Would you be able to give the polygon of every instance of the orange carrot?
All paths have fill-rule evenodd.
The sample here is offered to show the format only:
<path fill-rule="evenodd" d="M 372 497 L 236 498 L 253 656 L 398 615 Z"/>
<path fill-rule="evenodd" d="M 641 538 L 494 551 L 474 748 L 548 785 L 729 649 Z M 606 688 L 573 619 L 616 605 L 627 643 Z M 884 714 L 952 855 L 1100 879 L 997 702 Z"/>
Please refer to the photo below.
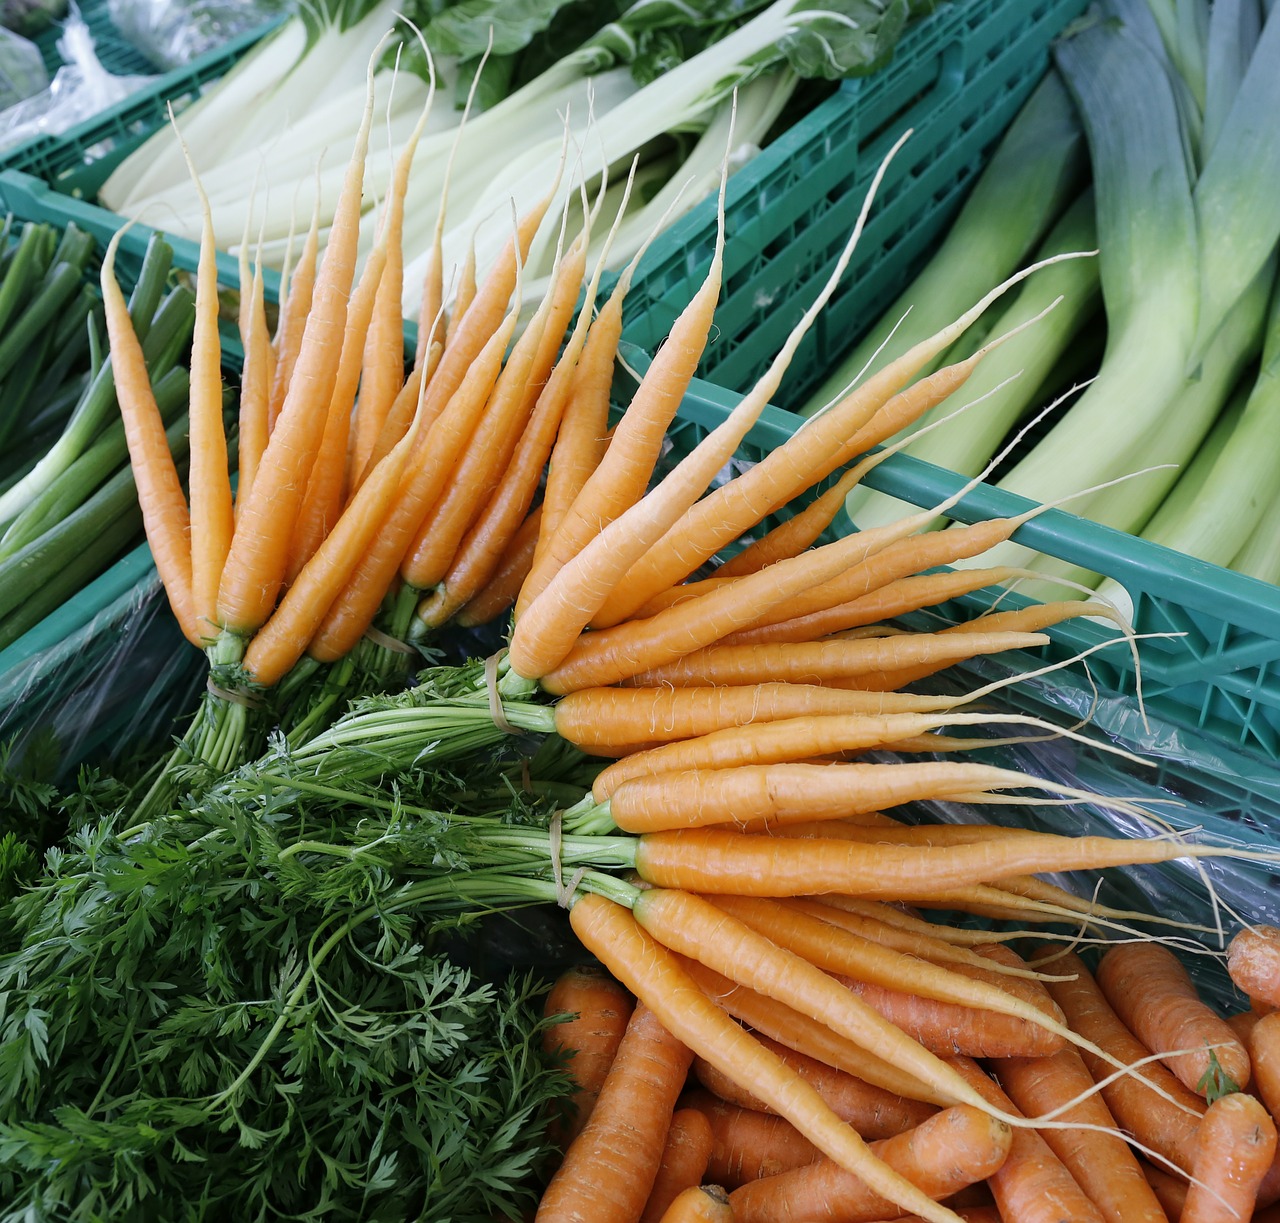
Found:
<path fill-rule="evenodd" d="M 116 254 L 124 229 L 111 237 L 103 258 L 100 281 L 118 400 L 147 540 L 170 605 L 179 626 L 187 640 L 201 649 L 206 645 L 207 626 L 198 619 L 193 599 L 189 511 L 151 385 L 142 350 L 114 271 Z"/>
<path fill-rule="evenodd" d="M 568 1014 L 573 1017 L 545 1030 L 542 1043 L 544 1052 L 551 1054 L 563 1052 L 571 1057 L 568 1068 L 577 1086 L 569 1101 L 570 1117 L 559 1130 L 565 1141 L 572 1140 L 582 1129 L 589 1117 L 614 1059 L 634 1008 L 630 995 L 602 969 L 579 965 L 560 973 L 544 1003 L 544 1015 Z"/>
<path fill-rule="evenodd" d="M 972 1107 L 960 1106 L 943 1111 L 909 1132 L 871 1144 L 873 1153 L 932 1196 L 943 1197 L 968 1184 L 995 1175 L 1011 1155 L 1012 1132 L 1009 1126 Z M 820 1219 L 833 1223 L 853 1223 L 895 1217 L 893 1207 L 828 1159 L 808 1166 L 741 1186 L 729 1196 L 737 1223 L 782 1223 Z"/>
<path fill-rule="evenodd" d="M 1060 1223 L 1068 1219 L 1076 1223 L 1103 1223 L 1103 1216 L 1048 1145 L 1037 1129 L 1015 1128 L 1007 1159 L 991 1177 L 989 1183 L 1002 1218 L 1027 1223 Z M 991 1105 L 1015 1114 L 1017 1110 L 1012 1100 L 968 1058 L 956 1058 L 952 1064 Z"/>
<path fill-rule="evenodd" d="M 1263 925 L 1241 929 L 1232 939 L 1228 949 L 1228 971 L 1236 985 L 1248 996 L 1272 1007 L 1280 1007 L 1280 929 Z"/>
<path fill-rule="evenodd" d="M 531 569 L 541 520 L 541 505 L 533 509 L 511 538 L 496 567 L 481 586 L 453 613 L 446 599 L 441 601 L 440 614 L 445 618 L 452 613 L 460 625 L 472 626 L 491 622 L 513 606 L 522 583 Z M 467 590 L 464 585 L 452 587 L 452 593 L 459 596 Z M 444 622 L 433 614 L 431 622 Z"/>
<path fill-rule="evenodd" d="M 812 1163 L 821 1157 L 821 1152 L 788 1121 L 774 1113 L 733 1104 L 704 1091 L 686 1092 L 684 1101 L 708 1118 L 713 1142 L 703 1177 L 730 1189 Z"/>
<path fill-rule="evenodd" d="M 833 1111 L 867 1140 L 890 1137 L 921 1123 L 936 1111 L 936 1107 L 889 1092 L 815 1058 L 798 1052 L 756 1032 L 757 1039 L 814 1086 Z M 699 1082 L 720 1099 L 743 1108 L 766 1112 L 769 1108 L 703 1058 L 694 1058 L 693 1073 Z"/>
<path fill-rule="evenodd" d="M 588 1121 L 565 1153 L 565 1157 L 545 1190 L 536 1217 L 543 1223 L 590 1219 L 602 1223 L 624 1223 L 638 1219 L 655 1180 L 675 1105 L 692 1057 L 689 1051 L 645 1005 L 637 1005 Z"/>
<path fill-rule="evenodd" d="M 1237 1223 L 1253 1214 L 1262 1180 L 1272 1166 L 1277 1146 L 1276 1125 L 1260 1101 L 1244 1092 L 1235 1092 L 1222 1097 L 1210 1105 L 1200 1126 L 1192 1180 L 1181 1217 L 1181 1223 Z"/>
<path fill-rule="evenodd" d="M 691 1186 L 679 1195 L 660 1219 L 660 1223 L 732 1223 L 735 1217 L 727 1195 L 721 1186 L 711 1185 L 707 1186 Z"/>
<path fill-rule="evenodd" d="M 1189 1173 L 1194 1161 L 1196 1137 L 1205 1102 L 1186 1088 L 1164 1065 L 1148 1063 L 1102 1087 L 1102 1098 L 1121 1127 L 1164 1158 Z M 1070 953 L 1054 961 L 1061 972 L 1074 974 L 1074 980 L 1046 982 L 1047 991 L 1063 1010 L 1072 1028 L 1132 1067 L 1151 1053 L 1124 1025 L 1081 960 Z M 1110 1076 L 1112 1067 L 1083 1049 L 1081 1055 L 1096 1083 Z M 1179 1102 L 1180 1108 L 1157 1096 L 1148 1084 L 1154 1085 Z M 1048 954 L 1051 948 L 1042 948 L 1040 954 Z"/>
<path fill-rule="evenodd" d="M 1172 1223 L 1178 1223 L 1185 1205 L 1186 1196 L 1189 1186 L 1186 1180 L 1151 1164 L 1142 1161 L 1140 1166 L 1145 1177 L 1167 1218 Z"/>
<path fill-rule="evenodd" d="M 692 1107 L 677 1108 L 673 1115 L 658 1171 L 639 1223 L 661 1223 L 686 1190 L 700 1185 L 707 1168 L 713 1143 L 712 1126 L 705 1114 Z"/>
<path fill-rule="evenodd" d="M 244 358 L 240 396 L 239 419 L 237 497 L 242 500 L 248 495 L 254 481 L 259 463 L 269 437 L 269 403 L 273 373 L 273 352 L 266 320 L 262 266 L 260 259 L 255 262 L 247 302 L 242 296 L 241 309 L 242 318 L 241 335 Z"/>
<path fill-rule="evenodd" d="M 293 375 L 307 319 L 310 315 L 314 292 L 319 222 L 319 198 L 318 193 L 309 229 L 286 292 L 283 285 L 276 331 L 273 342 L 275 357 L 268 410 L 268 433 L 273 431 Z"/>
<path fill-rule="evenodd" d="M 1153 943 L 1132 943 L 1115 946 L 1103 956 L 1096 974 L 1097 983 L 1119 1017 L 1152 1052 L 1161 1054 L 1166 1065 L 1188 1088 L 1203 1095 L 1210 1089 L 1205 1077 L 1210 1069 L 1210 1046 L 1221 1067 L 1239 1089 L 1247 1085 L 1250 1073 L 1248 1053 L 1229 1027 L 1200 998 L 1188 974 L 1176 956 L 1164 946 Z"/>
<path fill-rule="evenodd" d="M 1253 1084 L 1258 1094 L 1274 1118 L 1280 1115 L 1280 1012 L 1273 1012 L 1257 1019 L 1247 1037 L 1247 1046 L 1251 1061 Z"/>
<path fill-rule="evenodd" d="M 1048 1128 L 1041 1132 L 1045 1142 L 1066 1167 L 1108 1223 L 1167 1223 L 1167 1218 L 1130 1147 L 1118 1133 L 1100 1132 L 1117 1126 L 1101 1097 L 1095 1094 L 1081 1099 L 1060 1118 L 1098 1128 L 1077 1130 Z M 1093 1081 L 1077 1050 L 1068 1048 L 1046 1057 L 1004 1059 L 995 1068 L 999 1081 L 1019 1110 L 1031 1119 L 1054 1111 L 1092 1089 Z"/>
<path fill-rule="evenodd" d="M 740 1080 L 750 1091 L 783 1115 L 817 1147 L 900 1208 L 915 1211 L 935 1223 L 957 1223 L 954 1213 L 937 1205 L 911 1183 L 870 1154 L 864 1142 L 825 1106 L 819 1094 L 743 1031 L 682 971 L 676 958 L 642 928 L 633 913 L 613 901 L 590 894 L 576 899 L 570 910 L 570 921 L 580 940 L 636 995 L 658 1010 L 659 1017 L 686 1045 Z"/>

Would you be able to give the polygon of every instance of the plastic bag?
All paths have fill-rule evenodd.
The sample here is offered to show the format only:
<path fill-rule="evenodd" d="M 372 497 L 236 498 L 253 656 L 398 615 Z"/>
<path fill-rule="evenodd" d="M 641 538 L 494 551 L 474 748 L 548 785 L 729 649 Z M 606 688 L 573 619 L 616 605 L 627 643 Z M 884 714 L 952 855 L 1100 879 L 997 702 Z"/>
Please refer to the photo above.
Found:
<path fill-rule="evenodd" d="M 8 108 L 48 88 L 49 82 L 48 74 L 38 47 L 26 38 L 7 28 L 0 28 L 0 107 Z"/>
<path fill-rule="evenodd" d="M 90 118 L 127 97 L 154 79 L 148 76 L 115 76 L 107 71 L 96 56 L 92 34 L 75 6 L 56 45 L 63 62 L 48 88 L 0 112 L 0 148 L 9 147 L 45 135 L 56 135 Z"/>
<path fill-rule="evenodd" d="M 27 39 L 34 38 L 53 25 L 66 17 L 68 9 L 67 0 L 0 0 L 0 25 Z M 39 88 L 47 87 L 47 73 L 44 82 Z"/>
<path fill-rule="evenodd" d="M 158 68 L 166 71 L 189 65 L 192 59 L 221 46 L 233 38 L 291 13 L 295 7 L 291 0 L 109 0 L 109 11 L 112 21 L 125 39 Z"/>

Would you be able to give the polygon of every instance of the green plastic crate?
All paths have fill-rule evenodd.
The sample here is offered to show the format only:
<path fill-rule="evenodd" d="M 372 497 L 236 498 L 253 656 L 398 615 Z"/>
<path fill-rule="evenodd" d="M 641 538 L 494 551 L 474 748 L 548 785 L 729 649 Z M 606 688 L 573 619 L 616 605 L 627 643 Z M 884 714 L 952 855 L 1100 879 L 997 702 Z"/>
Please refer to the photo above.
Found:
<path fill-rule="evenodd" d="M 843 83 L 839 91 L 732 177 L 727 191 L 724 285 L 716 314 L 716 332 L 699 368 L 701 378 L 743 393 L 756 381 L 833 269 L 880 161 L 905 129 L 914 132 L 894 158 L 841 286 L 799 349 L 778 398 L 783 407 L 799 404 L 850 345 L 887 308 L 945 230 L 992 150 L 1048 66 L 1052 41 L 1085 8 L 1086 0 L 949 0 L 905 33 L 885 70 Z M 709 198 L 657 239 L 640 266 L 625 305 L 624 339 L 652 353 L 704 278 L 715 241 L 715 200 Z"/>
<path fill-rule="evenodd" d="M 115 75 L 150 75 L 151 82 L 113 106 L 58 135 L 44 136 L 0 152 L 0 168 L 23 171 L 52 183 L 65 193 L 93 197 L 115 165 L 166 121 L 168 104 L 178 112 L 198 98 L 206 85 L 222 77 L 278 23 L 272 22 L 239 36 L 181 68 L 160 75 L 138 50 L 125 41 L 110 21 L 107 0 L 91 0 L 80 9 L 95 41 L 95 52 L 108 71 Z M 62 63 L 55 46 L 59 29 L 43 32 L 37 40 L 51 77 Z"/>

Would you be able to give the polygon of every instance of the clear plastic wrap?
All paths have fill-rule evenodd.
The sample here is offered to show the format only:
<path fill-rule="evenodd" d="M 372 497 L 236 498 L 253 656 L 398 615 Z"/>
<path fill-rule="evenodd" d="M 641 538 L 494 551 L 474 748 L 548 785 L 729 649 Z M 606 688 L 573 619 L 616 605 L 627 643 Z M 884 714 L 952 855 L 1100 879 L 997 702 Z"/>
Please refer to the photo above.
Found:
<path fill-rule="evenodd" d="M 159 69 L 165 71 L 187 66 L 195 58 L 224 44 L 235 37 L 285 16 L 294 10 L 293 0 L 109 0 L 109 14 L 120 34 Z"/>
<path fill-rule="evenodd" d="M 78 10 L 74 5 L 57 42 L 58 52 L 64 62 L 46 88 L 0 112 L 0 148 L 11 147 L 41 136 L 56 135 L 92 117 L 134 93 L 155 78 L 147 76 L 116 76 L 107 71 L 95 53 L 93 36 Z"/>
<path fill-rule="evenodd" d="M 28 39 L 7 28 L 0 28 L 0 108 L 7 108 L 46 89 L 49 83 L 48 74 L 38 47 Z"/>

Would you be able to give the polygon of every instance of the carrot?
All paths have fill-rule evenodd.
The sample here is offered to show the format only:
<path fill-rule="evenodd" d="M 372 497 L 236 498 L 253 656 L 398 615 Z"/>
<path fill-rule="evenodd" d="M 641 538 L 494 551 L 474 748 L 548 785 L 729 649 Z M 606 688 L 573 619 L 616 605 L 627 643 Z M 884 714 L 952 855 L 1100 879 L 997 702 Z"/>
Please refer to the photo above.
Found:
<path fill-rule="evenodd" d="M 118 400 L 147 540 L 172 611 L 186 639 L 197 647 L 204 648 L 208 629 L 199 619 L 193 599 L 189 511 L 151 385 L 142 350 L 114 271 L 116 254 L 124 228 L 114 233 L 104 253 L 100 281 Z"/>
<path fill-rule="evenodd" d="M 1225 1015 L 1224 1020 L 1243 1044 L 1248 1047 L 1249 1039 L 1257 1023 L 1262 1016 L 1257 1012 L 1251 1009 L 1244 1012 Z"/>
<path fill-rule="evenodd" d="M 1280 1115 L 1280 1012 L 1274 1012 L 1265 1016 L 1258 1017 L 1247 1037 L 1247 1047 L 1250 1056 L 1254 1088 L 1274 1118 Z"/>
<path fill-rule="evenodd" d="M 381 54 L 381 41 L 373 56 L 367 80 L 365 110 L 330 229 L 298 357 L 281 410 L 247 499 L 243 501 L 221 578 L 218 599 L 218 622 L 234 633 L 249 634 L 265 623 L 284 580 L 289 542 L 324 424 L 324 412 L 318 410 L 317 396 L 325 408 L 337 369 L 356 255 L 364 169 L 373 111 L 373 68 Z"/>
<path fill-rule="evenodd" d="M 731 1103 L 704 1091 L 695 1090 L 685 1093 L 684 1101 L 708 1120 L 712 1141 L 703 1177 L 730 1189 L 812 1163 L 821 1158 L 821 1152 L 788 1121 L 775 1113 Z"/>
<path fill-rule="evenodd" d="M 1259 1187 L 1272 1164 L 1277 1144 L 1276 1125 L 1262 1104 L 1248 1093 L 1234 1092 L 1210 1104 L 1200 1127 L 1192 1180 L 1181 1217 L 1182 1223 L 1236 1223 L 1251 1216 L 1257 1203 Z"/>
<path fill-rule="evenodd" d="M 274 430 L 293 374 L 314 295 L 319 222 L 319 196 L 318 191 L 311 223 L 286 293 L 283 284 L 276 331 L 273 342 L 275 357 L 268 410 L 268 433 Z"/>
<path fill-rule="evenodd" d="M 997 1208 L 993 1206 L 956 1206 L 957 1213 L 967 1223 L 1003 1223 Z M 918 1223 L 918 1216 L 901 1216 L 889 1223 Z"/>
<path fill-rule="evenodd" d="M 247 300 L 242 296 L 241 309 L 242 318 L 241 335 L 244 357 L 239 408 L 238 473 L 237 497 L 242 500 L 248 496 L 269 437 L 269 403 L 273 374 L 273 351 L 266 320 L 261 258 L 255 262 Z"/>
<path fill-rule="evenodd" d="M 890 1137 L 921 1123 L 937 1110 L 934 1106 L 907 1098 L 878 1087 L 818 1059 L 798 1052 L 757 1032 L 757 1039 L 815 1087 L 834 1112 L 867 1139 Z M 757 1111 L 768 1112 L 769 1108 L 703 1058 L 694 1058 L 693 1075 L 707 1090 L 726 1102 Z"/>
<path fill-rule="evenodd" d="M 1011 1155 L 1011 1143 L 1016 1140 L 1009 1126 L 972 1107 L 959 1106 L 945 1110 L 906 1133 L 874 1143 L 871 1151 L 931 1196 L 944 1197 L 967 1184 L 995 1175 Z M 744 1185 L 729 1195 L 737 1223 L 786 1223 L 821 1219 L 833 1223 L 852 1223 L 894 1217 L 893 1207 L 830 1160 L 822 1160 L 809 1166 Z"/>
<path fill-rule="evenodd" d="M 459 275 L 452 308 L 448 315 L 445 344 L 446 348 L 456 339 L 459 326 L 477 295 L 476 258 L 475 234 L 474 230 Z"/>
<path fill-rule="evenodd" d="M 575 900 L 570 910 L 570 921 L 580 940 L 634 993 L 656 1009 L 660 1017 L 686 1045 L 732 1075 L 787 1119 L 824 1153 L 865 1180 L 876 1191 L 902 1209 L 913 1210 L 935 1223 L 957 1223 L 954 1213 L 936 1205 L 915 1186 L 871 1155 L 863 1141 L 825 1106 L 820 1095 L 736 1025 L 681 969 L 677 960 L 638 924 L 637 919 L 624 906 L 590 893 Z"/>
<path fill-rule="evenodd" d="M 183 138 L 178 138 L 195 187 L 203 217 L 197 266 L 195 316 L 190 359 L 189 419 L 190 439 L 189 478 L 192 600 L 196 618 L 204 638 L 216 638 L 220 626 L 217 611 L 218 586 L 231 543 L 235 521 L 229 474 L 226 436 L 223 421 L 223 392 L 218 316 L 216 245 L 209 202 Z"/>
<path fill-rule="evenodd" d="M 1081 1096 L 1093 1088 L 1093 1081 L 1077 1050 L 1068 1048 L 1046 1057 L 1016 1057 L 1003 1060 L 995 1068 L 999 1081 L 1019 1110 L 1030 1119 L 1049 1113 L 1074 1100 L 1078 1100 L 1061 1118 L 1067 1121 L 1074 1120 L 1098 1128 L 1077 1130 L 1052 1128 L 1042 1131 L 1043 1139 L 1109 1223 L 1167 1223 L 1166 1215 L 1129 1146 L 1118 1133 L 1100 1132 L 1115 1127 L 1115 1121 L 1099 1095 Z"/>
<path fill-rule="evenodd" d="M 491 622 L 513 606 L 519 590 L 532 565 L 541 519 L 541 505 L 531 511 L 512 537 L 497 566 L 482 585 L 453 612 L 447 600 L 442 600 L 439 616 L 447 618 L 451 613 L 462 626 L 472 626 Z M 428 623 L 443 622 L 434 611 L 431 620 L 423 616 L 421 603 L 418 618 Z M 464 585 L 461 590 L 455 586 L 451 592 L 459 596 L 466 591 Z"/>
<path fill-rule="evenodd" d="M 1098 985 L 1121 1020 L 1152 1052 L 1161 1054 L 1166 1065 L 1190 1089 L 1204 1095 L 1209 1089 L 1210 1051 L 1238 1089 L 1249 1082 L 1250 1069 L 1247 1051 L 1224 1021 L 1201 1000 L 1183 965 L 1171 951 L 1159 944 L 1132 943 L 1113 947 L 1102 957 L 1096 976 Z"/>
<path fill-rule="evenodd" d="M 569 1148 L 542 1196 L 536 1218 L 543 1223 L 579 1220 L 595 1223 L 621 1223 L 638 1219 L 655 1180 L 672 1116 L 692 1055 L 647 1006 L 637 1004 L 589 1119 Z"/>
<path fill-rule="evenodd" d="M 678 1196 L 661 1218 L 660 1223 L 733 1223 L 734 1215 L 728 1196 L 719 1185 L 705 1186 L 691 1186 Z"/>
<path fill-rule="evenodd" d="M 1189 1186 L 1186 1180 L 1143 1161 L 1140 1165 L 1145 1178 L 1150 1186 L 1167 1218 L 1172 1223 L 1178 1223 L 1185 1205 L 1186 1196 Z"/>
<path fill-rule="evenodd" d="M 634 686 L 732 684 L 749 684 L 776 681 L 816 684 L 843 677 L 876 675 L 925 662 L 940 668 L 965 659 L 1017 649 L 1031 649 L 1048 644 L 1050 639 L 1041 633 L 999 632 L 953 636 L 924 633 L 903 633 L 886 638 L 737 646 L 697 646 L 696 639 L 688 653 L 677 653 L 676 638 L 665 630 L 675 625 L 654 625 L 662 616 L 587 635 L 584 641 L 616 635 L 598 646 L 576 646 L 567 661 L 542 677 L 542 688 L 557 696 L 579 688 L 621 681 Z M 709 627 L 699 638 L 720 630 Z M 674 608 L 667 616 L 682 613 L 684 608 Z M 652 658 L 663 660 L 648 666 Z"/>
<path fill-rule="evenodd" d="M 703 825 L 767 821 L 770 825 L 840 819 L 860 812 L 881 811 L 911 801 L 929 798 L 954 798 L 1028 787 L 1032 779 L 1014 771 L 963 762 L 930 761 L 906 764 L 779 764 L 719 770 L 692 770 L 630 780 L 620 785 L 608 801 L 611 818 L 625 831 L 643 833 Z M 828 890 L 847 893 L 852 889 L 836 887 Z"/>
<path fill-rule="evenodd" d="M 543 1051 L 549 1055 L 563 1052 L 571 1057 L 568 1068 L 577 1086 L 569 1100 L 570 1117 L 560 1129 L 564 1141 L 571 1141 L 582 1129 L 589 1117 L 614 1059 L 634 1008 L 630 995 L 602 969 L 585 965 L 569 968 L 560 974 L 544 1002 L 544 1015 L 569 1014 L 571 1018 L 546 1029 L 542 1041 Z"/>
<path fill-rule="evenodd" d="M 1234 983 L 1251 999 L 1256 999 L 1270 1007 L 1280 1007 L 1280 929 L 1263 925 L 1241 929 L 1232 939 L 1228 947 L 1228 971 Z"/>
<path fill-rule="evenodd" d="M 1188 1173 L 1192 1170 L 1199 1122 L 1205 1108 L 1204 1100 L 1189 1090 L 1162 1064 L 1146 1064 L 1102 1087 L 1102 1098 L 1120 1126 L 1143 1144 Z M 1045 987 L 1064 1012 L 1072 1028 L 1132 1067 L 1151 1052 L 1132 1034 L 1106 1000 L 1104 994 L 1081 960 L 1072 953 L 1058 957 L 1056 963 L 1061 971 L 1075 973 L 1075 980 L 1047 982 Z M 1084 1050 L 1080 1053 L 1096 1083 L 1110 1076 L 1111 1066 Z M 1150 1084 L 1177 1100 L 1181 1108 L 1156 1095 Z"/>
<path fill-rule="evenodd" d="M 1002 1218 L 1027 1223 L 1062 1223 L 1065 1219 L 1077 1223 L 1103 1223 L 1103 1217 L 1036 1129 L 1015 1128 L 1007 1159 L 990 1178 L 989 1183 Z M 968 1058 L 956 1058 L 952 1064 L 990 1105 L 1017 1114 L 1013 1101 Z"/>
<path fill-rule="evenodd" d="M 940 353 L 974 322 L 990 303 L 1033 269 L 1028 269 L 996 289 L 955 322 L 876 373 L 831 410 L 806 425 L 742 477 L 725 484 L 686 512 L 627 574 L 614 598 L 603 605 L 594 622 L 601 626 L 620 623 L 630 617 L 654 595 L 674 585 L 751 526 L 787 503 L 798 493 L 848 462 L 858 452 L 845 445 L 921 367 Z M 964 382 L 981 357 L 977 353 L 969 360 L 936 372 L 903 393 L 920 400 L 919 413 L 950 395 Z"/>
<path fill-rule="evenodd" d="M 707 1168 L 713 1143 L 712 1127 L 706 1115 L 694 1107 L 678 1108 L 673 1115 L 657 1174 L 639 1223 L 660 1223 L 687 1189 L 699 1187 Z"/>
<path fill-rule="evenodd" d="M 703 991 L 711 995 L 724 1010 L 750 1028 L 760 1042 L 772 1049 L 779 1046 L 843 1072 L 872 1086 L 908 1100 L 942 1107 L 950 1103 L 944 1093 L 834 1032 L 823 1023 L 785 1004 L 737 983 L 694 960 L 684 957 L 681 961 L 685 970 Z M 788 1055 L 775 1049 L 781 1059 L 789 1062 Z M 769 1107 L 758 1100 L 755 1108 Z"/>

